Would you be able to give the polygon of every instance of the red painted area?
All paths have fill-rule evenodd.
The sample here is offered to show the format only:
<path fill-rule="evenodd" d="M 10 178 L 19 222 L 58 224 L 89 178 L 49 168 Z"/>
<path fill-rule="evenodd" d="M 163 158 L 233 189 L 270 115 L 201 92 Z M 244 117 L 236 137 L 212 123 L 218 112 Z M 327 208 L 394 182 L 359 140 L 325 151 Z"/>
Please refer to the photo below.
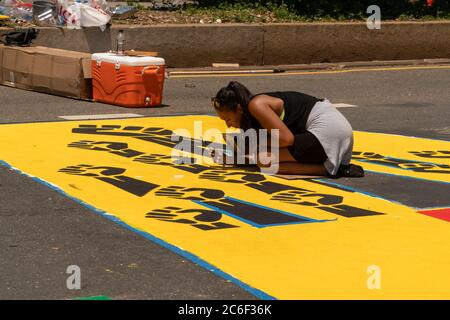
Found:
<path fill-rule="evenodd" d="M 425 210 L 417 211 L 420 213 L 436 218 L 450 222 L 450 208 L 443 208 L 441 209 Z"/>

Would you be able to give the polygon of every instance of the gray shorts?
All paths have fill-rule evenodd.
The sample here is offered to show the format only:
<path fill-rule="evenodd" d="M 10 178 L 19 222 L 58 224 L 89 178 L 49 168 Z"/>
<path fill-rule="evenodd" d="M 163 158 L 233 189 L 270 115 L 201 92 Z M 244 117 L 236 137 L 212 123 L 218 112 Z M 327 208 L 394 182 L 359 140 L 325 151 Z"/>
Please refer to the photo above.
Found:
<path fill-rule="evenodd" d="M 320 142 L 327 156 L 324 166 L 330 175 L 336 175 L 340 165 L 346 165 L 350 164 L 353 148 L 353 130 L 347 119 L 326 99 L 316 103 L 307 119 L 306 130 L 312 133 Z"/>

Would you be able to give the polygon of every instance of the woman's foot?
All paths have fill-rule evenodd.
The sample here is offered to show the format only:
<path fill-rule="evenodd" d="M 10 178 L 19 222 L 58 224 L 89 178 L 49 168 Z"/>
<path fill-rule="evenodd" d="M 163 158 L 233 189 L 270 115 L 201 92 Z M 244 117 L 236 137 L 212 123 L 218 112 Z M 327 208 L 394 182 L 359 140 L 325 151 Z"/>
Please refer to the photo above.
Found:
<path fill-rule="evenodd" d="M 364 170 L 361 166 L 353 164 L 348 164 L 350 165 L 342 165 L 340 166 L 336 175 L 336 178 L 341 177 L 364 177 Z"/>

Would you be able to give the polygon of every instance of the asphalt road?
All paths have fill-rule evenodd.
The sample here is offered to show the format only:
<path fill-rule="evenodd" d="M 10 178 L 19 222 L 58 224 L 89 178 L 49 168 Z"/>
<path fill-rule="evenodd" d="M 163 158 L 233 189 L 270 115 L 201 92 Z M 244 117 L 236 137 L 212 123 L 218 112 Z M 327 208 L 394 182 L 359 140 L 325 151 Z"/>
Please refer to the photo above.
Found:
<path fill-rule="evenodd" d="M 235 284 L 219 277 L 170 251 L 90 211 L 86 208 L 25 176 L 0 165 L 0 270 L 0 299 L 64 299 L 102 295 L 118 299 L 255 299 L 252 295 Z M 262 76 L 202 77 L 169 78 L 166 82 L 163 107 L 147 109 L 128 109 L 102 104 L 75 100 L 0 86 L 0 124 L 46 121 L 63 121 L 59 116 L 78 115 L 133 113 L 145 116 L 165 116 L 187 114 L 213 114 L 208 99 L 231 80 L 241 81 L 254 92 L 285 90 L 296 90 L 320 97 L 326 97 L 334 103 L 352 104 L 358 106 L 340 109 L 356 130 L 401 134 L 445 140 L 450 140 L 450 65 L 445 68 L 434 68 L 334 73 L 287 74 Z M 417 207 L 426 207 L 432 204 L 448 205 L 449 185 L 434 183 L 412 184 L 407 178 L 385 181 L 385 177 L 370 173 L 366 179 L 353 182 L 342 178 L 342 184 L 368 191 L 382 193 L 385 197 Z M 82 289 L 73 291 L 66 289 L 66 267 L 74 263 L 82 268 Z M 405 189 L 399 191 L 398 186 L 407 186 L 409 196 L 405 198 Z"/>

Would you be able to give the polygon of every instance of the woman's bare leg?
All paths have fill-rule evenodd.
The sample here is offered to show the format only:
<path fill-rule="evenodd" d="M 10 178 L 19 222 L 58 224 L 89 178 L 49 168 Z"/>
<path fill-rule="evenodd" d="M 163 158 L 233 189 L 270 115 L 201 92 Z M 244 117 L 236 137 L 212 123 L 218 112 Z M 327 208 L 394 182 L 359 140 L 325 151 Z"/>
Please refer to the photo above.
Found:
<path fill-rule="evenodd" d="M 282 174 L 303 175 L 314 175 L 327 176 L 328 172 L 322 164 L 304 164 L 296 162 L 282 162 L 277 165 L 279 165 L 278 174 Z"/>
<path fill-rule="evenodd" d="M 278 169 L 277 174 L 307 175 L 319 175 L 324 176 L 329 175 L 323 164 L 310 164 L 298 163 L 292 156 L 287 148 L 280 148 L 279 151 L 278 159 L 272 159 L 274 165 L 276 162 L 278 165 Z M 273 163 L 267 163 L 266 159 L 270 158 L 271 154 L 269 153 L 265 153 L 263 154 L 259 154 L 258 162 L 258 166 L 260 167 L 262 172 L 266 171 L 269 173 L 274 173 L 267 170 Z"/>

